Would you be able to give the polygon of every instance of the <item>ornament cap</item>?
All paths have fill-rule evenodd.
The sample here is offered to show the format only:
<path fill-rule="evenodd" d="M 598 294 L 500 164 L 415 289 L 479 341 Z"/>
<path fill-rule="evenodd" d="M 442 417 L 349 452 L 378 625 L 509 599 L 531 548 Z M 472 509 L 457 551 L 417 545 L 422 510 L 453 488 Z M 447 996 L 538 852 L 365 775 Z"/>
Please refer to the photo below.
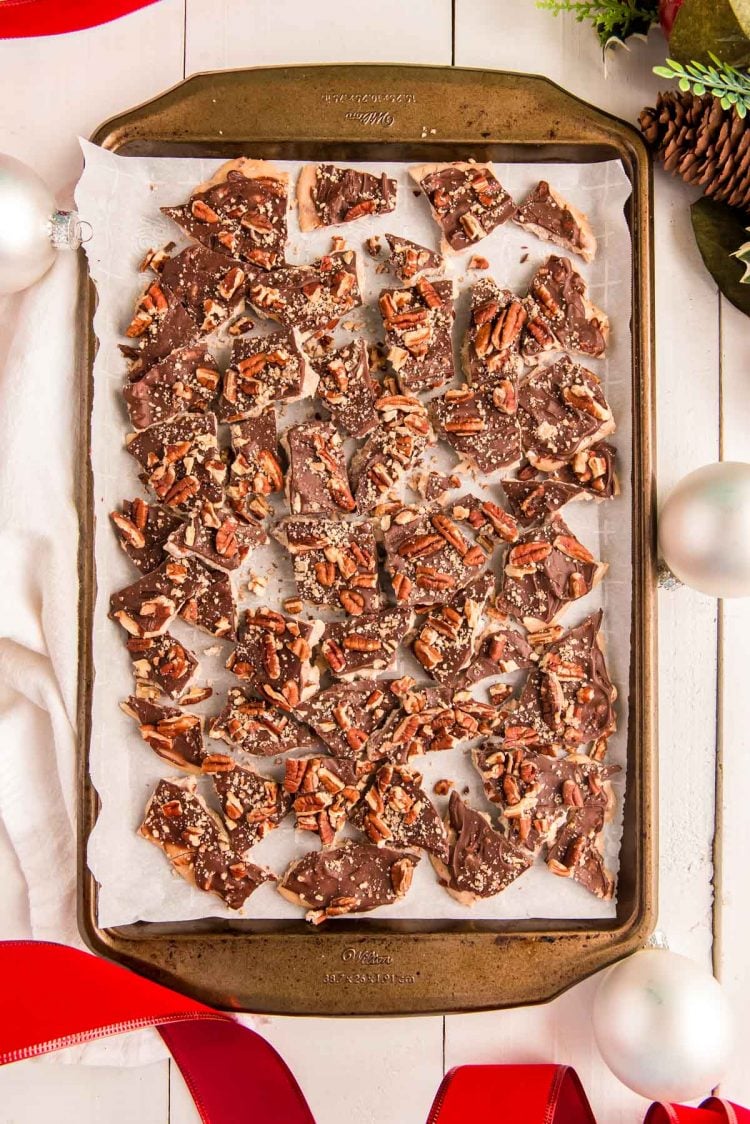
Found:
<path fill-rule="evenodd" d="M 53 246 L 57 249 L 65 249 L 76 250 L 90 238 L 90 228 L 89 224 L 81 220 L 75 211 L 56 210 L 50 217 L 48 231 Z"/>

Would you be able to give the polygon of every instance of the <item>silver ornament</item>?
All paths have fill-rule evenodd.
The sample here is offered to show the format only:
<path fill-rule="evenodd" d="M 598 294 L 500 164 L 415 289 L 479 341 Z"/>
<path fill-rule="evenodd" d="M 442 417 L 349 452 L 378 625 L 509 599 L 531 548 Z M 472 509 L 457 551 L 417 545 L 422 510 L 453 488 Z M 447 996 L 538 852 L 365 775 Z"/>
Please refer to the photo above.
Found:
<path fill-rule="evenodd" d="M 39 176 L 24 163 L 8 155 L 0 154 L 0 293 L 13 293 L 26 288 L 38 280 L 51 267 L 57 249 L 61 247 L 77 248 L 81 241 L 79 224 L 74 214 L 57 210 L 53 196 Z"/>
<path fill-rule="evenodd" d="M 732 1053 L 734 1023 L 728 1000 L 721 986 L 710 973 L 687 958 L 662 949 L 645 949 L 634 954 L 605 973 L 595 996 L 593 1011 L 594 1034 L 604 1061 L 623 1083 L 640 1095 L 656 1101 L 680 1102 L 708 1095 L 726 1072 Z"/>
<path fill-rule="evenodd" d="M 727 598 L 750 596 L 750 462 L 721 462 L 698 469 L 683 478 L 664 503 L 659 522 L 659 544 L 662 557 L 675 576 L 686 585 L 714 597 Z"/>

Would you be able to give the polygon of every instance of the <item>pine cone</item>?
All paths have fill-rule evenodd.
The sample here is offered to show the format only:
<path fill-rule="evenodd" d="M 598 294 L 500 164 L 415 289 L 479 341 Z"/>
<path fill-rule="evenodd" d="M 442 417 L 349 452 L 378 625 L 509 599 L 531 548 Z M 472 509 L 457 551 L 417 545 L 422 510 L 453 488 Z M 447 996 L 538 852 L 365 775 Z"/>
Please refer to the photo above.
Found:
<path fill-rule="evenodd" d="M 750 210 L 750 119 L 742 120 L 734 108 L 723 110 L 718 98 L 710 94 L 698 96 L 688 92 L 671 91 L 658 95 L 656 108 L 647 107 L 640 114 L 639 125 L 656 158 L 661 159 L 667 171 L 680 175 L 686 182 L 703 188 L 705 195 L 738 208 Z"/>

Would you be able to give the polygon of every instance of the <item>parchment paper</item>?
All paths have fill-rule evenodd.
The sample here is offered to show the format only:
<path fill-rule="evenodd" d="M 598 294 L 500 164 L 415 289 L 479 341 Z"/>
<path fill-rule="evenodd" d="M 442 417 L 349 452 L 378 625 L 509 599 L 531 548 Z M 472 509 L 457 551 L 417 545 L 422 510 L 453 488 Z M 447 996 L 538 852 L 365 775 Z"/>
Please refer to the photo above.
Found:
<path fill-rule="evenodd" d="M 85 249 L 99 298 L 94 323 L 99 346 L 94 368 L 92 459 L 95 491 L 97 592 L 93 632 L 94 681 L 90 774 L 103 804 L 87 850 L 89 865 L 100 885 L 99 924 L 110 926 L 141 920 L 168 921 L 213 916 L 238 917 L 213 896 L 196 890 L 174 875 L 159 850 L 135 834 L 146 803 L 159 777 L 177 775 L 141 741 L 135 725 L 117 706 L 132 691 L 133 679 L 122 630 L 106 617 L 109 595 L 138 576 L 116 541 L 108 516 L 121 500 L 143 494 L 134 460 L 124 452 L 123 439 L 130 426 L 120 394 L 126 368 L 117 346 L 147 279 L 136 271 L 147 249 L 174 239 L 181 247 L 187 241 L 158 208 L 186 200 L 192 186 L 206 179 L 221 160 L 118 157 L 82 140 L 86 166 L 76 192 L 77 208 L 94 232 Z M 589 216 L 600 247 L 594 263 L 577 265 L 589 283 L 591 299 L 608 313 L 612 327 L 607 359 L 588 364 L 601 376 L 619 428 L 614 436 L 622 494 L 610 504 L 572 503 L 562 515 L 583 542 L 610 566 L 603 584 L 567 610 L 562 623 L 569 628 L 602 604 L 610 674 L 619 690 L 617 734 L 611 739 L 609 760 L 624 767 L 614 784 L 618 804 L 606 832 L 606 860 L 617 871 L 627 742 L 631 583 L 631 386 L 630 382 L 631 244 L 623 209 L 631 188 L 618 161 L 593 164 L 496 165 L 500 180 L 517 201 L 542 177 Z M 407 897 L 376 915 L 406 918 L 603 918 L 615 916 L 615 902 L 600 902 L 571 880 L 553 877 L 540 862 L 504 892 L 467 910 L 443 891 L 427 858 L 422 859 Z M 396 213 L 335 228 L 362 257 L 367 271 L 366 299 L 371 305 L 380 289 L 396 282 L 390 274 L 378 275 L 362 244 L 371 235 L 391 231 L 433 247 L 438 233 L 424 198 L 415 198 L 405 164 L 357 164 L 399 179 L 399 201 Z M 523 293 L 535 269 L 554 248 L 510 222 L 485 239 L 475 251 L 490 260 L 490 274 L 501 284 Z M 476 807 L 489 810 L 465 747 L 414 759 L 427 791 L 442 811 L 447 799 L 431 796 L 435 780 L 448 776 Z M 212 681 L 216 695 L 198 710 L 217 714 L 233 677 L 222 668 L 231 647 L 177 621 L 172 631 L 202 659 L 197 682 Z M 281 874 L 290 859 L 317 845 L 307 832 L 296 835 L 289 818 L 253 851 L 253 860 Z M 272 575 L 260 601 L 269 603 L 294 591 L 288 562 L 272 571 L 276 546 L 251 555 L 248 570 Z M 294 211 L 290 215 L 289 260 L 304 262 L 330 250 L 331 229 L 300 236 Z M 249 918 L 299 917 L 300 913 L 267 883 L 248 900 L 244 915 Z M 451 258 L 447 270 L 459 283 L 456 341 L 460 338 L 468 316 L 468 286 L 482 274 L 467 271 L 469 251 Z M 277 777 L 284 774 L 281 760 L 237 756 L 240 762 Z M 456 457 L 443 446 L 429 455 L 441 472 L 452 470 Z M 279 429 L 314 408 L 309 403 L 279 412 Z M 376 332 L 380 318 L 372 308 L 364 316 L 359 309 L 350 317 Z M 240 607 L 259 602 L 248 593 L 244 569 L 239 584 Z M 466 489 L 497 498 L 501 490 L 476 486 L 467 475 Z M 298 162 L 276 162 L 296 177 Z M 201 789 L 211 802 L 211 783 L 200 781 Z M 414 672 L 411 658 L 399 670 Z M 215 351 L 224 360 L 227 347 Z"/>

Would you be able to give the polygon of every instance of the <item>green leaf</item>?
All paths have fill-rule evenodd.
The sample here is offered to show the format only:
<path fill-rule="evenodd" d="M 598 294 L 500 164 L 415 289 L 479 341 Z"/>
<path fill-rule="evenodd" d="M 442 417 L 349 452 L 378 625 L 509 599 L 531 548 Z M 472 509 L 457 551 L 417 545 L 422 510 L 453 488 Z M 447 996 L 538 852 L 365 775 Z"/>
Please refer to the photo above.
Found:
<path fill-rule="evenodd" d="M 732 256 L 742 245 L 746 238 L 747 215 L 722 203 L 703 197 L 691 206 L 691 217 L 695 238 L 705 265 L 726 298 L 746 315 L 750 316 L 750 285 L 742 283 L 743 263 Z"/>
<path fill-rule="evenodd" d="M 750 0 L 685 0 L 675 20 L 669 40 L 670 53 L 677 59 L 684 62 L 691 60 L 722 62 L 738 67 L 750 67 Z"/>

